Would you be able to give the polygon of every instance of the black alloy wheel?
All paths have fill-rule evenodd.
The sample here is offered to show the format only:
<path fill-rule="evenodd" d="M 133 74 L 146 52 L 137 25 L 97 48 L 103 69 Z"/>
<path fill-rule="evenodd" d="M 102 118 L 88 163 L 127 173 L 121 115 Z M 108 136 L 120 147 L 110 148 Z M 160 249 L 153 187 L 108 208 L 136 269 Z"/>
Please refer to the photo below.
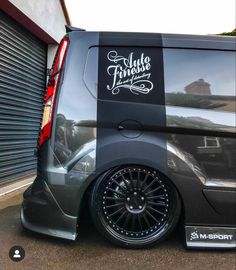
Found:
<path fill-rule="evenodd" d="M 95 224 L 102 234 L 111 241 L 121 246 L 136 248 L 141 247 L 145 247 L 153 245 L 167 237 L 175 226 L 179 218 L 180 212 L 180 200 L 177 192 L 175 188 L 168 179 L 161 174 L 151 169 L 139 166 L 130 166 L 113 170 L 100 177 L 94 186 L 91 197 L 91 213 Z"/>

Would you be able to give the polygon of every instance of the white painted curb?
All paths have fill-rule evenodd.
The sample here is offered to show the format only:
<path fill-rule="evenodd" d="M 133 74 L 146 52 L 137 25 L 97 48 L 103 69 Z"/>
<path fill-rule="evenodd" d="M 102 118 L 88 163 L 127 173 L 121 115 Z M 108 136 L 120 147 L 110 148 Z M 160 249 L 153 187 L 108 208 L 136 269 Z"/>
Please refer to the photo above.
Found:
<path fill-rule="evenodd" d="M 33 183 L 33 182 L 35 178 L 35 176 L 32 176 L 28 178 L 23 180 L 20 180 L 6 186 L 1 187 L 0 185 L 0 197 L 8 194 L 12 192 L 17 191 L 17 190 L 25 187 Z"/>

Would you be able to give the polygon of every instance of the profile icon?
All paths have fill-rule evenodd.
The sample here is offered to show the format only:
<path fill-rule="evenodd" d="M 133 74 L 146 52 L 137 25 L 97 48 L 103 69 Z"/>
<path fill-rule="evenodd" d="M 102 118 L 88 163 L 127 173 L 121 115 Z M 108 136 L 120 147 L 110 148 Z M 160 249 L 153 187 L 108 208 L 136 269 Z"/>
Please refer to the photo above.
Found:
<path fill-rule="evenodd" d="M 24 259 L 25 255 L 25 251 L 24 250 L 21 246 L 13 246 L 9 251 L 9 256 L 12 261 L 17 262 L 18 262 Z"/>
<path fill-rule="evenodd" d="M 21 252 L 19 250 L 15 250 L 15 255 L 14 253 L 13 258 L 21 258 L 21 255 L 19 253 Z"/>

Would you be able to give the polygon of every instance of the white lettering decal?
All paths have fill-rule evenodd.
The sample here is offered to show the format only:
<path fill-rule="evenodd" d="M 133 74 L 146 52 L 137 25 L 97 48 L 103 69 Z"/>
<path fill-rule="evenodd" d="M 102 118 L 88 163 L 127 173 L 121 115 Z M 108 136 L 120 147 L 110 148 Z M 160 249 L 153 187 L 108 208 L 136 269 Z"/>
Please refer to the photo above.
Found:
<path fill-rule="evenodd" d="M 227 234 L 219 234 L 215 233 L 213 234 L 199 233 L 196 231 L 195 231 L 190 234 L 190 241 L 201 239 L 206 239 L 213 240 L 217 239 L 218 240 L 231 240 L 233 239 L 233 235 Z"/>
<path fill-rule="evenodd" d="M 143 94 L 148 94 L 153 88 L 153 83 L 149 80 L 151 75 L 150 68 L 151 70 L 151 59 L 149 56 L 145 56 L 142 52 L 140 58 L 134 60 L 133 52 L 129 53 L 128 59 L 120 55 L 115 51 L 110 51 L 107 55 L 108 60 L 112 62 L 112 64 L 108 66 L 107 71 L 108 75 L 112 77 L 112 83 L 109 85 L 107 85 L 107 89 L 114 95 L 119 94 L 121 88 L 129 89 L 132 93 L 136 95 Z"/>
<path fill-rule="evenodd" d="M 200 234 L 200 238 L 203 239 L 207 239 L 207 235 L 205 234 Z"/>

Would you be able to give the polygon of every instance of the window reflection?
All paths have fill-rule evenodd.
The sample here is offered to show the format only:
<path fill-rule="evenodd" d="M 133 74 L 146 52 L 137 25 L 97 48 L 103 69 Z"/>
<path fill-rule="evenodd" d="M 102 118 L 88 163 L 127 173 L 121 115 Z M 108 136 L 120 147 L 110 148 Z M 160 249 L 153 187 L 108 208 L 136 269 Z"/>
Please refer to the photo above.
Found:
<path fill-rule="evenodd" d="M 184 49 L 164 49 L 164 59 L 165 81 L 166 103 L 168 105 L 207 109 L 234 112 L 235 110 L 235 87 L 236 57 L 235 52 L 227 51 L 194 50 Z"/>

